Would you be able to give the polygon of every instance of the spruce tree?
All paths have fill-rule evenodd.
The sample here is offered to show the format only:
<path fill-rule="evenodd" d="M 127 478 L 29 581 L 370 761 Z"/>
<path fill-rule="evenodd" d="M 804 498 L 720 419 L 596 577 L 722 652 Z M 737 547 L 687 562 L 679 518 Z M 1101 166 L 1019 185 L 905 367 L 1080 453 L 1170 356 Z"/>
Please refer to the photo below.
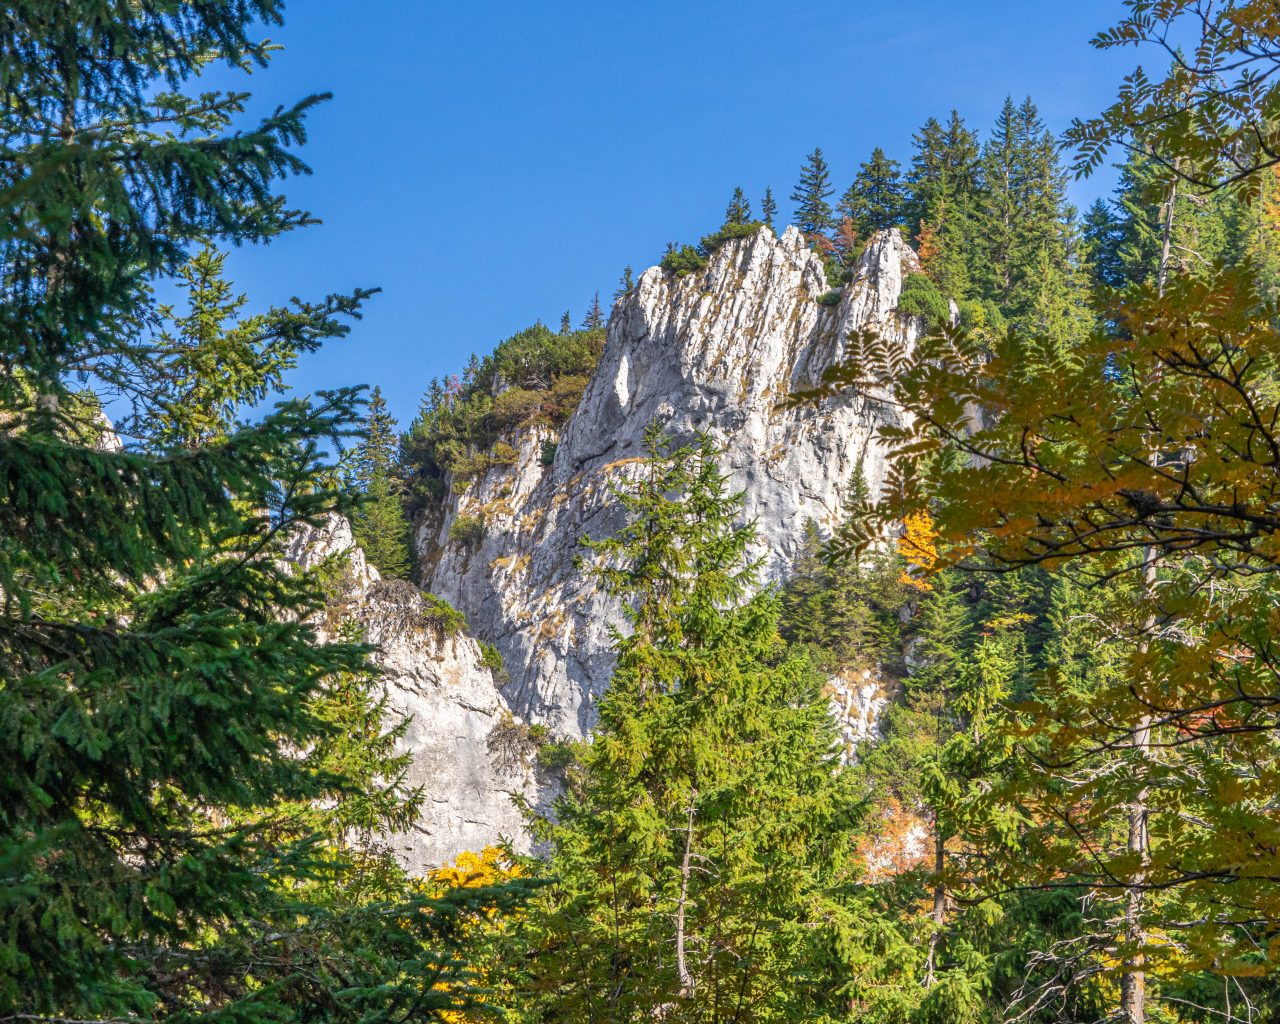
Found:
<path fill-rule="evenodd" d="M 558 332 L 562 335 L 568 334 L 572 331 L 570 311 L 566 309 L 562 315 Z"/>
<path fill-rule="evenodd" d="M 959 114 L 953 111 L 946 126 L 931 118 L 914 138 L 915 152 L 906 178 L 908 190 L 904 205 L 904 217 L 923 264 L 944 295 L 960 301 L 970 298 L 979 246 L 975 219 L 979 203 L 978 162 L 979 150 L 977 136 L 967 128 Z"/>
<path fill-rule="evenodd" d="M 741 187 L 736 187 L 725 212 L 725 224 L 744 225 L 751 221 L 751 214 L 750 203 Z"/>
<path fill-rule="evenodd" d="M 777 204 L 774 198 L 771 187 L 766 188 L 761 204 L 761 213 L 763 222 L 771 229 L 775 229 L 775 221 L 777 214 Z"/>
<path fill-rule="evenodd" d="M 1139 151 L 1131 154 L 1121 170 L 1116 196 L 1120 213 L 1118 257 L 1127 283 L 1158 285 L 1172 273 L 1203 276 L 1221 261 L 1232 262 L 1241 255 L 1241 228 L 1248 220 L 1238 199 L 1229 190 L 1199 197 L 1158 161 Z"/>
<path fill-rule="evenodd" d="M 554 880 L 541 896 L 529 928 L 541 982 L 535 1012 L 554 1020 L 647 1019 L 659 1008 L 665 1020 L 810 1020 L 839 1006 L 839 972 L 830 966 L 830 951 L 843 914 L 834 896 L 847 839 L 846 796 L 834 766 L 835 734 L 816 676 L 782 648 L 777 632 L 778 600 L 770 591 L 755 592 L 758 566 L 748 555 L 755 529 L 740 523 L 741 495 L 731 494 L 716 464 L 719 453 L 706 436 L 679 448 L 652 427 L 646 437 L 648 459 L 637 482 L 618 494 L 629 519 L 618 535 L 591 544 L 600 585 L 624 602 L 627 629 L 614 631 L 618 666 L 601 705 L 599 726 L 542 837 L 552 845 L 546 874 Z"/>
<path fill-rule="evenodd" d="M 830 181 L 830 170 L 819 147 L 806 157 L 806 163 L 802 168 L 800 180 L 790 198 L 797 204 L 795 214 L 797 226 L 809 237 L 823 236 L 833 225 L 833 213 L 829 200 L 835 193 Z"/>
<path fill-rule="evenodd" d="M 270 311 L 250 330 L 220 330 L 240 299 L 219 285 L 208 243 L 262 242 L 310 220 L 275 193 L 276 180 L 304 169 L 288 146 L 301 141 L 312 98 L 241 126 L 247 93 L 181 94 L 181 84 L 217 62 L 236 70 L 266 63 L 272 48 L 250 34 L 280 20 L 276 2 L 242 3 L 21 3 L 6 10 L 3 81 L 5 139 L 0 295 L 0 466 L 0 652 L 0 1007 L 29 1020 L 225 1019 L 245 1022 L 400 1016 L 454 1005 L 461 990 L 434 989 L 437 980 L 465 984 L 438 942 L 444 918 L 410 893 L 390 861 L 354 847 L 336 809 L 367 793 L 371 827 L 402 821 L 403 792 L 381 732 L 362 645 L 321 641 L 313 621 L 326 600 L 320 580 L 285 568 L 284 539 L 295 529 L 351 507 L 325 449 L 356 431 L 359 415 L 355 388 L 264 404 L 293 355 L 345 334 L 367 291 Z M 86 377 L 120 403 L 122 447 L 105 433 L 96 404 L 72 391 Z M 177 272 L 194 305 L 184 318 L 153 306 L 151 282 Z M 364 739 L 343 747 L 334 730 L 357 724 Z"/>
<path fill-rule="evenodd" d="M 1020 234 L 1023 161 L 1024 157 L 1017 110 L 1011 98 L 1007 96 L 990 136 L 984 145 L 981 158 L 982 202 L 979 224 L 979 235 L 983 239 L 984 271 L 982 286 L 985 295 L 993 299 L 1003 311 L 1011 308 Z"/>
<path fill-rule="evenodd" d="M 840 201 L 839 212 L 850 219 L 859 235 L 865 237 L 884 229 L 901 224 L 904 195 L 899 163 L 889 159 L 881 148 L 876 147 L 868 162 L 862 164 L 854 181 Z"/>
<path fill-rule="evenodd" d="M 380 387 L 375 386 L 371 393 L 366 412 L 361 440 L 356 450 L 354 465 L 355 485 L 365 491 L 378 474 L 389 474 L 393 469 L 397 447 L 396 421 L 390 414 Z"/>
<path fill-rule="evenodd" d="M 1242 253 L 1252 259 L 1257 268 L 1259 284 L 1264 297 L 1274 302 L 1280 295 L 1280 235 L 1276 228 L 1280 223 L 1280 172 L 1273 166 L 1260 173 L 1259 196 L 1241 212 L 1239 245 Z"/>
<path fill-rule="evenodd" d="M 982 188 L 977 237 L 982 240 L 984 260 L 978 285 L 984 298 L 992 302 L 1015 329 L 1039 336 L 1056 351 L 1066 351 L 1079 344 L 1091 325 L 1085 309 L 1086 282 L 1082 267 L 1079 233 L 1073 210 L 1066 201 L 1066 181 L 1055 138 L 1046 129 L 1034 103 L 1029 98 L 1017 106 L 1007 98 L 981 157 Z"/>
<path fill-rule="evenodd" d="M 605 325 L 605 319 L 600 301 L 598 290 L 594 295 L 590 306 L 582 324 L 582 330 L 589 331 L 602 329 Z"/>
<path fill-rule="evenodd" d="M 1100 285 L 1110 288 L 1120 288 L 1126 279 L 1120 249 L 1122 234 L 1122 226 L 1110 203 L 1100 198 L 1091 205 L 1085 215 L 1082 226 L 1083 253 L 1088 265 L 1091 282 L 1096 286 Z"/>
<path fill-rule="evenodd" d="M 635 285 L 634 272 L 631 265 L 627 265 L 624 269 L 617 288 L 613 294 L 613 298 L 615 302 L 629 293 L 634 289 Z"/>
<path fill-rule="evenodd" d="M 412 562 L 411 528 L 405 509 L 402 485 L 396 474 L 396 458 L 399 445 L 395 419 L 390 415 L 380 389 L 376 386 L 371 395 L 364 424 L 364 433 L 355 451 L 353 484 L 364 500 L 351 519 L 354 537 L 368 559 L 384 575 L 396 578 L 407 578 Z"/>

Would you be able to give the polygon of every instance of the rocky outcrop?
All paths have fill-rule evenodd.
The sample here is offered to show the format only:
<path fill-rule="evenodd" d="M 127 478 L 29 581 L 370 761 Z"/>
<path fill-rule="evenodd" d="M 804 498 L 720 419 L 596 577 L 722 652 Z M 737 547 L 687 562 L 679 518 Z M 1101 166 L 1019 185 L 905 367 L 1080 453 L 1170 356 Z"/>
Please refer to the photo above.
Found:
<path fill-rule="evenodd" d="M 536 777 L 535 749 L 505 700 L 477 642 L 466 633 L 444 629 L 417 587 L 405 581 L 384 580 L 355 544 L 348 521 L 336 515 L 328 517 L 318 528 L 300 530 L 289 539 L 288 560 L 308 570 L 329 561 L 337 573 L 336 595 L 323 628 L 330 634 L 346 622 L 357 622 L 367 642 L 377 647 L 373 660 L 380 666 L 393 717 L 408 721 L 400 746 L 413 755 L 407 782 L 424 790 L 423 811 L 412 831 L 385 837 L 404 864 L 415 871 L 445 862 L 461 852 L 509 838 L 518 849 L 527 849 L 521 816 L 512 796 L 534 798 L 541 788 Z"/>
<path fill-rule="evenodd" d="M 894 413 L 874 400 L 831 401 L 824 408 L 782 409 L 781 400 L 842 357 L 849 333 L 868 328 L 911 343 L 922 325 L 895 312 L 904 279 L 919 263 L 895 230 L 875 236 L 837 301 L 830 302 L 821 262 L 794 228 L 777 237 L 767 229 L 722 246 L 703 271 L 680 277 L 652 267 L 614 308 L 601 362 L 575 413 L 559 437 L 536 431 L 517 439 L 515 464 L 494 469 L 449 500 L 443 514 L 421 524 L 416 539 L 423 564 L 433 567 L 423 584 L 464 611 L 477 635 L 499 647 L 511 678 L 502 689 L 514 712 L 566 738 L 585 736 L 596 719 L 596 703 L 611 674 L 608 628 L 619 611 L 585 582 L 575 563 L 581 537 L 610 535 L 621 523 L 610 485 L 633 470 L 642 456 L 642 432 L 655 420 L 676 437 L 705 430 L 726 446 L 725 469 L 745 493 L 746 513 L 757 521 L 768 578 L 782 579 L 797 554 L 804 520 L 834 526 L 851 483 L 860 472 L 873 490 L 881 484 L 885 464 L 873 434 Z M 543 464 L 544 441 L 557 444 L 550 466 Z"/>
<path fill-rule="evenodd" d="M 879 724 L 882 711 L 889 703 L 897 687 L 884 679 L 871 669 L 840 671 L 828 680 L 826 688 L 832 715 L 840 732 L 842 762 L 848 763 L 855 759 L 858 747 L 865 742 L 882 738 Z"/>

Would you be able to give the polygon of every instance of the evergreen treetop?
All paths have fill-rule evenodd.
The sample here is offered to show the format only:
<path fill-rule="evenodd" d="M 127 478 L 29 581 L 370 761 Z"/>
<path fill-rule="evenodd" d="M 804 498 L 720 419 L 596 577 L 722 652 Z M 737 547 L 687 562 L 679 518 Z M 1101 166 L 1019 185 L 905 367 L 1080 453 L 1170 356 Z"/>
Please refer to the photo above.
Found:
<path fill-rule="evenodd" d="M 775 228 L 775 221 L 777 214 L 777 204 L 774 198 L 771 187 L 766 187 L 765 193 L 761 202 L 761 214 L 762 220 L 771 230 Z"/>
<path fill-rule="evenodd" d="M 388 410 L 387 404 L 379 386 L 375 386 L 371 392 L 365 415 L 363 433 L 356 450 L 355 469 L 355 482 L 358 487 L 366 488 L 375 476 L 390 474 L 394 466 L 398 445 L 395 419 Z"/>
<path fill-rule="evenodd" d="M 957 112 L 953 111 L 945 127 L 932 117 L 914 138 L 915 151 L 906 178 L 908 193 L 904 205 L 904 219 L 913 236 L 922 263 L 945 295 L 963 301 L 971 297 L 977 261 L 981 258 L 978 221 L 980 184 L 978 176 L 979 145 L 976 133 L 969 130 Z"/>
<path fill-rule="evenodd" d="M 352 484 L 363 500 L 351 519 L 355 539 L 368 559 L 383 575 L 400 578 L 407 577 L 412 561 L 411 527 L 405 509 L 404 488 L 397 474 L 397 463 L 400 447 L 396 421 L 390 414 L 379 387 L 375 387 L 367 407 L 363 434 L 354 454 Z"/>
<path fill-rule="evenodd" d="M 613 297 L 615 302 L 629 293 L 634 289 L 635 285 L 634 271 L 631 265 L 627 265 L 624 269 L 623 273 L 620 278 L 618 288 L 616 289 Z"/>
<path fill-rule="evenodd" d="M 868 162 L 862 164 L 853 183 L 843 196 L 839 205 L 839 212 L 851 220 L 857 233 L 864 238 L 878 231 L 898 225 L 902 220 L 902 209 L 905 195 L 898 162 L 889 159 L 881 148 L 876 147 Z"/>
<path fill-rule="evenodd" d="M 834 193 L 830 177 L 830 170 L 820 148 L 816 148 L 807 158 L 801 172 L 800 180 L 790 198 L 797 204 L 795 214 L 797 226 L 808 236 L 822 235 L 831 228 L 833 212 L 829 201 Z"/>
<path fill-rule="evenodd" d="M 593 294 L 593 300 L 583 321 L 582 330 L 587 331 L 599 330 L 605 326 L 605 317 L 601 306 L 599 292 Z"/>
<path fill-rule="evenodd" d="M 752 221 L 750 203 L 741 187 L 736 187 L 726 210 L 724 220 L 725 224 L 745 225 Z"/>

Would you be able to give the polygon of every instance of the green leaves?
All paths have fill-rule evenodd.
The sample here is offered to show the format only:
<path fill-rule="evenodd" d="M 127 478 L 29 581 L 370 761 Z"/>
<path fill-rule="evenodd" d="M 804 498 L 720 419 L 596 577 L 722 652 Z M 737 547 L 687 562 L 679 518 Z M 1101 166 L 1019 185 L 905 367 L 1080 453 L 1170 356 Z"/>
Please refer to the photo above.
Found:
<path fill-rule="evenodd" d="M 1124 79 L 1115 102 L 1097 117 L 1074 121 L 1065 139 L 1078 153 L 1073 168 L 1080 175 L 1093 174 L 1116 146 L 1146 155 L 1202 193 L 1235 183 L 1254 195 L 1260 183 L 1256 172 L 1276 163 L 1277 140 L 1275 118 L 1278 96 L 1272 77 L 1280 59 L 1280 28 L 1270 3 L 1241 0 L 1210 6 L 1191 0 L 1154 4 L 1139 0 L 1126 0 L 1129 13 L 1118 25 L 1099 34 L 1092 43 L 1101 49 L 1147 45 L 1168 68 L 1163 77 L 1152 78 L 1140 67 Z M 1190 30 L 1196 45 L 1175 49 L 1170 40 L 1182 38 Z"/>

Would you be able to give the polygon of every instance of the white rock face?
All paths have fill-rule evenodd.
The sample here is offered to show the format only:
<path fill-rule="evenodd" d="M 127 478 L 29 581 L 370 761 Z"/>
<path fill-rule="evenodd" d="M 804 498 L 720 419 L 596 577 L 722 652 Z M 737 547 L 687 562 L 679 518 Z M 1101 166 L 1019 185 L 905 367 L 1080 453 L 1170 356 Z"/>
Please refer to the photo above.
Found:
<path fill-rule="evenodd" d="M 450 501 L 443 516 L 420 524 L 416 540 L 423 565 L 433 566 L 424 584 L 464 612 L 477 635 L 499 646 L 511 678 L 502 690 L 516 714 L 548 726 L 557 737 L 582 737 L 596 721 L 596 703 L 611 674 L 608 625 L 618 621 L 618 609 L 595 592 L 574 564 L 581 538 L 611 535 L 622 521 L 609 485 L 635 468 L 642 455 L 642 433 L 655 420 L 678 438 L 705 430 L 726 446 L 725 469 L 746 496 L 746 513 L 758 523 L 769 580 L 783 579 L 797 553 L 805 519 L 830 527 L 838 521 L 843 500 L 859 469 L 873 490 L 881 485 L 885 463 L 872 435 L 893 413 L 876 402 L 846 400 L 815 409 L 781 410 L 778 403 L 843 356 L 846 338 L 854 330 L 874 328 L 883 335 L 913 342 L 921 324 L 895 313 L 905 276 L 919 264 L 896 230 L 875 236 L 836 306 L 816 301 L 828 290 L 821 263 L 794 228 L 777 238 L 768 229 L 720 248 L 704 271 L 679 278 L 653 267 L 614 309 L 601 363 L 561 437 L 550 468 L 539 457 L 547 432 L 532 432 L 519 439 L 517 464 L 494 469 Z M 468 542 L 449 539 L 450 527 L 460 514 L 484 520 L 484 537 Z"/>
<path fill-rule="evenodd" d="M 329 630 L 351 619 L 361 624 L 366 641 L 379 647 L 373 659 L 379 666 L 394 715 L 409 719 L 401 747 L 414 755 L 407 782 L 424 790 L 423 812 L 412 831 L 385 837 L 407 868 L 417 871 L 443 863 L 464 850 L 477 850 L 508 837 L 517 849 L 527 850 L 522 818 L 511 798 L 513 794 L 534 798 L 539 790 L 531 745 L 500 692 L 492 671 L 482 664 L 478 642 L 463 634 L 448 636 L 425 620 L 426 606 L 421 592 L 409 582 L 382 579 L 354 542 L 349 522 L 334 514 L 317 529 L 300 530 L 290 540 L 287 558 L 305 568 L 313 568 L 331 557 L 345 553 L 348 569 L 341 586 L 342 600 L 330 611 Z"/>
<path fill-rule="evenodd" d="M 839 673 L 828 681 L 826 688 L 833 716 L 840 731 L 842 744 L 841 759 L 846 764 L 855 759 L 858 746 L 865 741 L 874 741 L 882 738 L 879 724 L 882 711 L 891 699 L 889 686 L 872 671 L 866 670 Z"/>

